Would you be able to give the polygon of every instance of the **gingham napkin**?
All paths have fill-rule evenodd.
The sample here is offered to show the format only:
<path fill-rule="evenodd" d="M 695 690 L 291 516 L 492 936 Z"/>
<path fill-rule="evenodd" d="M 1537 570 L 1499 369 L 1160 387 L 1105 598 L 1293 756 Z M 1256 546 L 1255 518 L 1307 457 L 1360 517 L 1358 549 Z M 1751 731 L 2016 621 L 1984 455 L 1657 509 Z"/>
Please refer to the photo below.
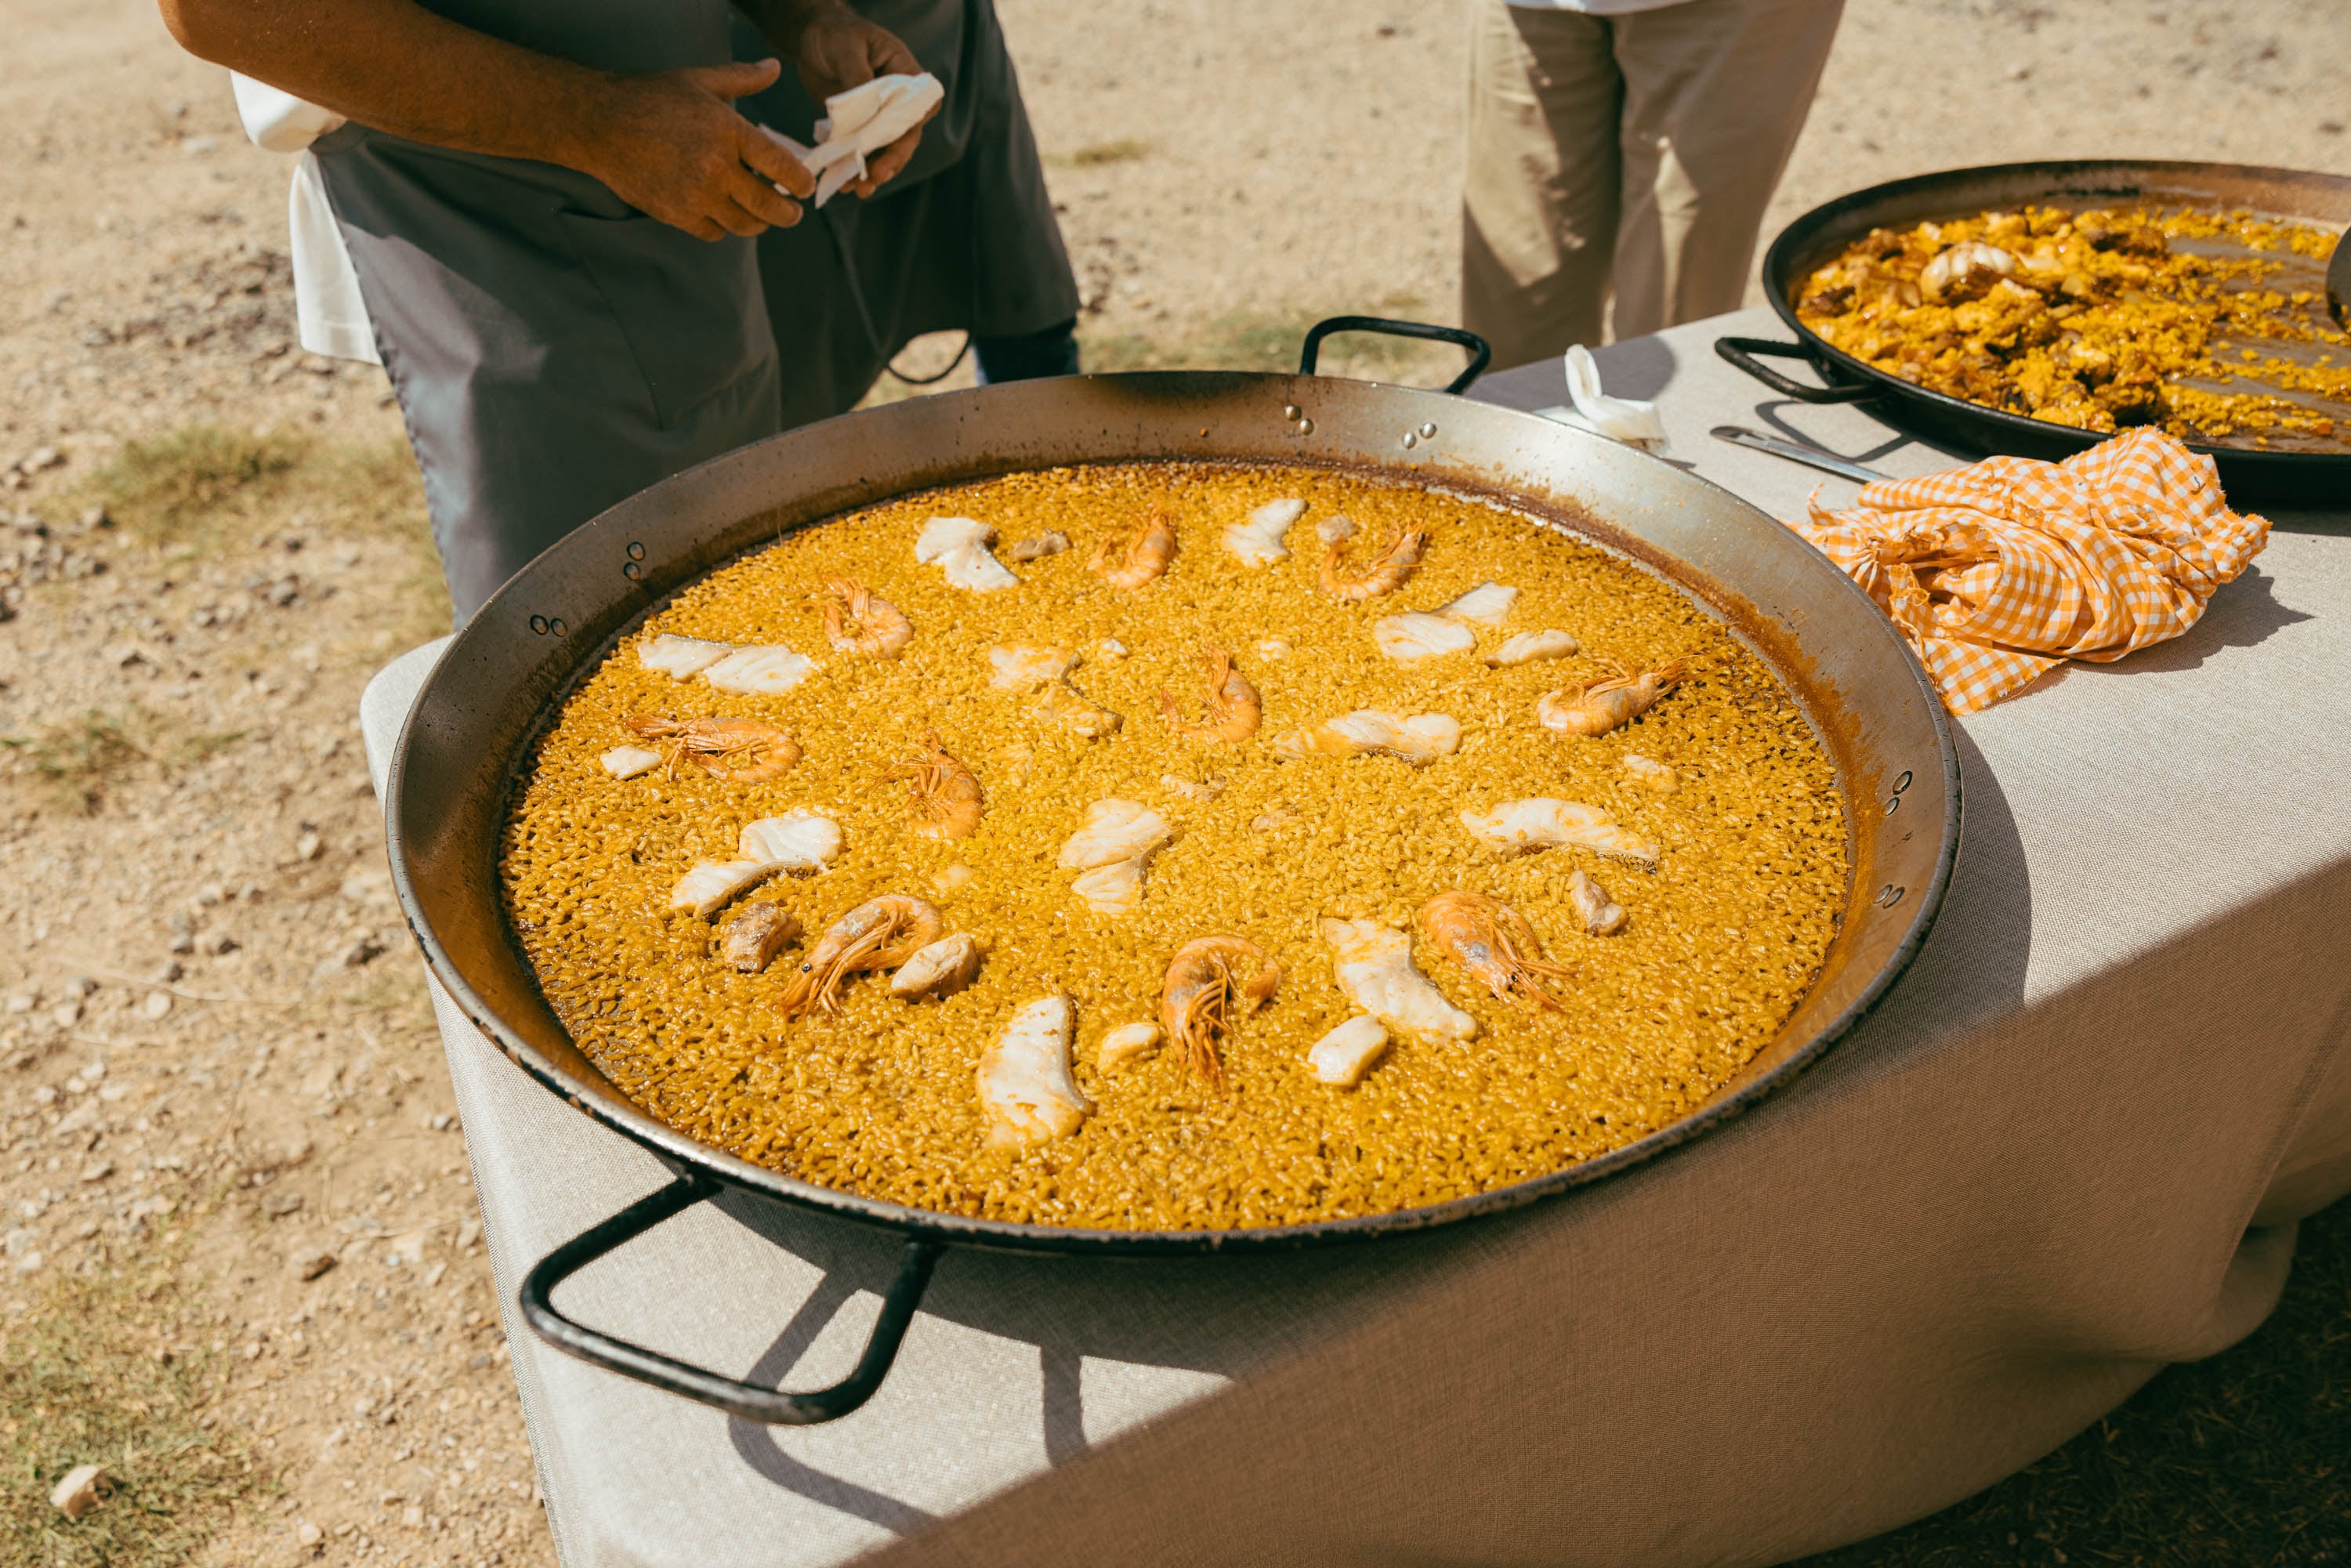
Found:
<path fill-rule="evenodd" d="M 1920 655 L 1951 714 L 1972 714 L 2015 692 L 2067 657 L 2107 663 L 2190 629 L 2219 586 L 2237 578 L 2268 541 L 2268 521 L 2228 509 L 2213 463 L 2157 428 L 2136 429 L 2057 464 L 1999 456 L 1946 474 L 1867 485 L 1850 509 L 1830 513 L 1813 504 L 1808 520 L 1792 525 L 1870 593 Z"/>

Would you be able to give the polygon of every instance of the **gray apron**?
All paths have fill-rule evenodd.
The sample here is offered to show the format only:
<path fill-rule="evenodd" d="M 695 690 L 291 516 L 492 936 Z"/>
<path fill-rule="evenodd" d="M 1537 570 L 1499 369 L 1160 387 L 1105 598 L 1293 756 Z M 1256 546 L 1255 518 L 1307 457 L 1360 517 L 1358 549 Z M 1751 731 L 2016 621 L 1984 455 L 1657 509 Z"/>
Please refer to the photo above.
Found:
<path fill-rule="evenodd" d="M 554 165 L 454 152 L 350 124 L 313 146 L 424 481 L 428 510 L 458 624 L 532 558 L 592 516 L 664 477 L 779 429 L 778 370 L 751 239 L 703 242 L 628 206 L 598 180 Z M 431 9 L 486 34 L 601 69 L 638 72 L 726 63 L 732 53 L 726 0 L 429 0 Z"/>
<path fill-rule="evenodd" d="M 852 0 L 857 13 L 896 35 L 947 89 L 909 165 L 869 199 L 841 195 L 794 227 L 770 230 L 757 241 L 759 270 L 789 383 L 782 392 L 786 428 L 841 413 L 853 406 L 907 341 L 927 331 L 963 330 L 979 337 L 1019 337 L 1071 320 L 1079 313 L 1079 298 L 1011 62 L 991 0 Z M 747 116 L 806 142 L 821 113 L 788 64 L 777 87 L 737 104 Z M 773 53 L 757 31 L 737 21 L 737 57 L 754 60 Z"/>

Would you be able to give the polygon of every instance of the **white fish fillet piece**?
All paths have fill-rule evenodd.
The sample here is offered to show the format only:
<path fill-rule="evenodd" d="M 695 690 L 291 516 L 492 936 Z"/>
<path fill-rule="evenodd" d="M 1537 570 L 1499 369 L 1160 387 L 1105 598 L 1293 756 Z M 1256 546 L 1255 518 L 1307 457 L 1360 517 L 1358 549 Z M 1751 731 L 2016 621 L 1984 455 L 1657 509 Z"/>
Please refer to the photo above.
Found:
<path fill-rule="evenodd" d="M 1081 829 L 1067 841 L 1060 852 L 1059 864 L 1064 870 L 1087 869 L 1147 855 L 1173 840 L 1170 822 L 1157 811 L 1133 800 L 1113 798 L 1092 803 Z"/>
<path fill-rule="evenodd" d="M 1152 1052 L 1161 1041 L 1162 1032 L 1160 1026 L 1153 1022 L 1134 1022 L 1114 1027 L 1104 1034 L 1096 1049 L 1096 1065 L 1105 1069 L 1116 1067 Z"/>
<path fill-rule="evenodd" d="M 738 851 L 743 857 L 762 861 L 783 872 L 821 872 L 841 848 L 842 832 L 836 820 L 822 812 L 810 810 L 799 810 L 747 823 L 739 833 Z"/>
<path fill-rule="evenodd" d="M 1339 986 L 1354 1004 L 1396 1034 L 1427 1044 L 1465 1041 L 1476 1037 L 1480 1028 L 1476 1019 L 1454 1007 L 1413 967 L 1409 934 L 1373 920 L 1353 921 L 1323 916 L 1318 923 L 1318 931 L 1333 953 Z"/>
<path fill-rule="evenodd" d="M 1123 722 L 1122 716 L 1100 706 L 1062 681 L 1051 681 L 1040 687 L 1029 708 L 1031 716 L 1092 740 L 1115 732 Z"/>
<path fill-rule="evenodd" d="M 1058 648 L 1020 644 L 990 647 L 987 654 L 991 667 L 990 686 L 997 691 L 1022 693 L 1064 677 L 1078 661 L 1072 653 Z"/>
<path fill-rule="evenodd" d="M 1499 627 L 1508 617 L 1520 594 L 1520 590 L 1487 580 L 1437 609 L 1435 613 L 1453 620 L 1494 628 Z"/>
<path fill-rule="evenodd" d="M 1281 497 L 1253 509 L 1245 520 L 1228 524 L 1222 532 L 1222 541 L 1227 550 L 1246 566 L 1256 568 L 1270 565 L 1290 556 L 1282 536 L 1302 517 L 1307 504 L 1301 499 Z"/>
<path fill-rule="evenodd" d="M 1366 1014 L 1355 1016 L 1327 1032 L 1308 1051 L 1308 1061 L 1319 1082 L 1351 1088 L 1359 1083 L 1371 1066 L 1385 1051 L 1389 1038 L 1387 1028 L 1376 1018 Z"/>
<path fill-rule="evenodd" d="M 673 890 L 668 906 L 671 910 L 689 910 L 698 917 L 706 918 L 769 875 L 778 868 L 771 862 L 755 858 L 723 862 L 706 862 L 697 863 L 679 879 Z"/>
<path fill-rule="evenodd" d="M 1461 733 L 1458 722 L 1446 715 L 1426 715 L 1405 717 L 1380 710 L 1358 710 L 1278 737 L 1273 744 L 1277 756 L 1289 760 L 1314 755 L 1349 757 L 1371 753 L 1391 755 L 1419 767 L 1458 749 Z"/>
<path fill-rule="evenodd" d="M 1141 901 L 1144 862 L 1141 857 L 1113 862 L 1086 871 L 1072 880 L 1071 888 L 1095 914 L 1113 917 L 1131 913 Z"/>
<path fill-rule="evenodd" d="M 602 753 L 599 760 L 605 771 L 615 779 L 625 779 L 638 776 L 659 765 L 663 758 L 659 752 L 635 746 L 620 746 Z"/>
<path fill-rule="evenodd" d="M 1633 780 L 1657 793 L 1671 794 L 1678 788 L 1678 774 L 1672 767 L 1639 753 L 1626 752 L 1620 758 L 1621 767 Z"/>
<path fill-rule="evenodd" d="M 892 977 L 891 990 L 895 997 L 912 999 L 928 995 L 945 997 L 963 988 L 976 974 L 980 957 L 977 942 L 967 935 L 959 934 L 948 936 L 920 949 L 904 963 Z"/>
<path fill-rule="evenodd" d="M 778 695 L 794 688 L 815 668 L 812 660 L 782 646 L 750 645 L 737 648 L 702 671 L 703 677 L 714 689 L 736 695 Z"/>
<path fill-rule="evenodd" d="M 1069 998 L 1056 996 L 1030 1002 L 1019 1010 L 982 1057 L 975 1074 L 977 1094 L 989 1125 L 988 1145 L 995 1149 L 1020 1149 L 1076 1133 L 1093 1106 L 1080 1092 L 1071 1076 L 1069 1048 L 1075 1017 Z"/>
<path fill-rule="evenodd" d="M 1470 833 L 1493 849 L 1530 852 L 1561 845 L 1582 847 L 1604 855 L 1654 867 L 1660 855 L 1657 843 L 1618 824 L 1607 812 L 1588 805 L 1548 798 L 1505 800 L 1485 813 L 1463 810 L 1459 818 Z"/>
<path fill-rule="evenodd" d="M 1381 652 L 1393 660 L 1406 663 L 1468 651 L 1474 646 L 1475 638 L 1468 627 L 1442 614 L 1410 612 L 1384 617 L 1374 622 L 1373 634 Z"/>
<path fill-rule="evenodd" d="M 735 650 L 734 643 L 668 634 L 661 634 L 637 643 L 641 665 L 671 674 L 675 679 L 685 680 L 713 665 Z"/>
<path fill-rule="evenodd" d="M 1020 580 L 999 562 L 987 548 L 995 531 L 992 526 L 971 518 L 935 517 L 928 520 L 918 536 L 914 551 L 918 562 L 941 566 L 950 585 L 976 591 L 990 591 L 1018 586 Z"/>
<path fill-rule="evenodd" d="M 1493 666 L 1510 666 L 1541 660 L 1573 656 L 1580 651 L 1580 643 L 1572 635 L 1562 631 L 1546 630 L 1515 634 L 1504 642 L 1486 661 Z"/>
<path fill-rule="evenodd" d="M 1567 891 L 1572 904 L 1589 934 L 1594 936 L 1606 936 L 1619 933 L 1628 922 L 1628 912 L 1611 899 L 1604 888 L 1585 872 L 1579 869 L 1568 879 Z"/>

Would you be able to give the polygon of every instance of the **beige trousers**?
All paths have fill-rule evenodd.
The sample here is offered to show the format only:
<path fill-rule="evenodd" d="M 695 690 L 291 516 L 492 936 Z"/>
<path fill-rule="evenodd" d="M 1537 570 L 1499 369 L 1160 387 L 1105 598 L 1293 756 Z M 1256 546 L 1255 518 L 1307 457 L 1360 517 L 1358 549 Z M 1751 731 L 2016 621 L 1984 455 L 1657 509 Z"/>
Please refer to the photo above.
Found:
<path fill-rule="evenodd" d="M 1614 335 L 1620 340 L 1740 307 L 1763 214 L 1802 126 L 1836 29 L 1844 0 L 1691 0 L 1613 17 L 1473 0 L 1464 210 L 1462 323 L 1492 342 L 1497 369 L 1529 362 L 1601 340 L 1604 305 L 1614 291 Z"/>

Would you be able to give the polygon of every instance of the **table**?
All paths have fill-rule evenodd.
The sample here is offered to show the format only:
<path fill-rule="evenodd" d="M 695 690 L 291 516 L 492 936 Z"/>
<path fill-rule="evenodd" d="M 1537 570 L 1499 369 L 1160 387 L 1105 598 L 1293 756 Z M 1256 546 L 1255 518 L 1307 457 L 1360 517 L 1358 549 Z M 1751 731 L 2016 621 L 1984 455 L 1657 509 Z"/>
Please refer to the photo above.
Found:
<path fill-rule="evenodd" d="M 549 1513 L 568 1567 L 838 1563 L 1765 1563 L 1873 1534 L 1953 1502 L 2060 1445 L 2170 1362 L 2212 1354 L 2257 1325 L 2283 1287 L 2297 1220 L 2351 1188 L 2351 815 L 2333 804 L 2351 711 L 2351 514 L 2278 516 L 2272 545 L 2189 635 L 2112 666 L 2073 665 L 1960 726 L 1966 836 L 1942 920 L 1922 956 L 1868 1022 L 1794 1088 L 1705 1141 L 1578 1196 L 1492 1220 L 1322 1255 L 1140 1262 L 949 1254 L 886 1384 L 865 1409 L 828 1427 L 761 1429 L 567 1359 L 521 1332 L 511 1303 L 520 1274 L 548 1249 L 664 1182 L 654 1160 L 531 1084 L 435 996 Z M 676 1218 L 565 1287 L 567 1311 L 702 1364 L 806 1388 L 845 1374 L 875 1313 L 895 1241 L 818 1218 L 735 1200 Z M 1722 421 L 1782 428 L 1900 475 L 1954 464 L 1850 409 L 1782 404 L 1713 357 L 1714 336 L 1773 330 L 1756 310 L 1610 348 L 1599 356 L 1612 393 L 1661 398 L 1675 460 L 1788 517 L 1819 476 L 1707 436 Z M 425 647 L 382 672 L 362 705 L 379 787 L 402 715 L 438 648 Z M 1491 377 L 1476 395 L 1531 409 L 1565 401 L 1556 365 Z"/>

